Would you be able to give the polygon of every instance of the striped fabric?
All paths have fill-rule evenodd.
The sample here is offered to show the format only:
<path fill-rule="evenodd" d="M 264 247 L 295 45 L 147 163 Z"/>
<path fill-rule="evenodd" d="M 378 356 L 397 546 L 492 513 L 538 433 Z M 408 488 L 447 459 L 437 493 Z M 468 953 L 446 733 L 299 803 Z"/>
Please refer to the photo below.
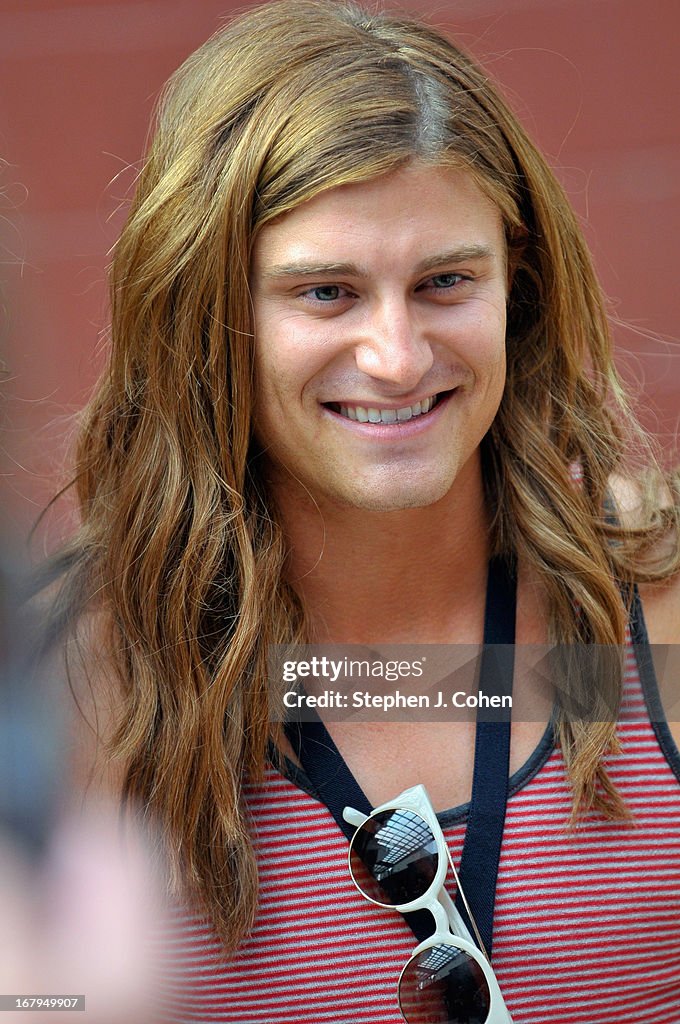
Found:
<path fill-rule="evenodd" d="M 591 818 L 573 834 L 564 829 L 571 803 L 561 755 L 548 735 L 529 763 L 512 779 L 498 879 L 494 939 L 494 968 L 515 1024 L 612 1024 L 628 1020 L 641 1024 L 678 1024 L 680 1017 L 680 762 L 674 748 L 664 753 L 646 715 L 639 675 L 631 647 L 626 664 L 625 698 L 620 727 L 622 754 L 609 758 L 609 772 L 634 815 L 634 825 Z M 347 871 L 347 842 L 325 807 L 288 779 L 270 770 L 263 786 L 249 790 L 261 872 L 261 908 L 254 932 L 230 963 L 221 958 L 219 943 L 207 923 L 177 909 L 173 937 L 163 936 L 163 1021 L 235 1024 L 400 1024 L 395 983 L 417 941 L 398 913 L 373 906 L 355 890 Z M 455 861 L 459 860 L 464 837 L 466 807 L 440 815 Z"/>

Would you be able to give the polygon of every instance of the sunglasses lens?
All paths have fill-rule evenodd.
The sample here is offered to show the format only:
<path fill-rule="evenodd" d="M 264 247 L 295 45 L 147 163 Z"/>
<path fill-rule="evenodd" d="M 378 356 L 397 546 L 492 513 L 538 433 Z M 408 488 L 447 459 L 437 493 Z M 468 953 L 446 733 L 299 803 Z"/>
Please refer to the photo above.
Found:
<path fill-rule="evenodd" d="M 449 943 L 436 945 L 419 953 L 407 964 L 400 979 L 399 998 L 401 1012 L 408 1024 L 484 1024 L 488 1018 L 491 1000 L 490 991 L 481 966 L 466 952 Z"/>
<path fill-rule="evenodd" d="M 436 875 L 438 864 L 437 844 L 431 828 L 419 814 L 405 810 L 390 810 L 373 815 L 359 828 L 352 841 L 350 852 L 350 868 L 356 884 L 369 899 L 384 906 L 396 906 L 408 903 L 418 898 L 428 891 Z"/>

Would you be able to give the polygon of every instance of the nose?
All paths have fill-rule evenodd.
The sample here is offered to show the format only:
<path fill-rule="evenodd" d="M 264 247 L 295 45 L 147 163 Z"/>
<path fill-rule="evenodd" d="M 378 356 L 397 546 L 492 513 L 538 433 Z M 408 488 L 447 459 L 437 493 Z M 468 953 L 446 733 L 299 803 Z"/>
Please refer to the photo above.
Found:
<path fill-rule="evenodd" d="M 394 393 L 405 394 L 414 389 L 433 364 L 434 354 L 423 325 L 405 299 L 392 299 L 383 301 L 367 312 L 366 321 L 355 342 L 355 359 L 358 369 L 375 380 L 390 385 Z"/>

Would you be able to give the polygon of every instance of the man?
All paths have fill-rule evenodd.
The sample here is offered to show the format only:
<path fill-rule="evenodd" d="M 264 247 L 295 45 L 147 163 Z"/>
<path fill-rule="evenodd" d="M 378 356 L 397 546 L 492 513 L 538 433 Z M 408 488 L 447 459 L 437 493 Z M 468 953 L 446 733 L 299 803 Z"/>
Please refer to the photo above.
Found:
<path fill-rule="evenodd" d="M 65 556 L 69 615 L 91 612 L 89 671 L 114 783 L 152 817 L 163 838 L 182 936 L 166 966 L 172 1020 L 385 1022 L 399 1020 L 395 984 L 416 942 L 403 916 L 365 903 L 350 882 L 338 808 L 359 800 L 366 811 L 422 784 L 440 813 L 450 854 L 475 881 L 497 979 L 515 1021 L 666 1021 L 680 1014 L 678 918 L 678 752 L 656 700 L 656 682 L 648 657 L 634 658 L 630 635 L 646 650 L 638 582 L 653 643 L 675 644 L 680 620 L 677 482 L 650 468 L 632 479 L 625 457 L 636 433 L 615 374 L 604 308 L 575 218 L 548 167 L 479 68 L 431 29 L 348 4 L 283 0 L 247 12 L 205 44 L 172 79 L 112 271 L 112 353 L 81 433 L 77 481 L 84 524 Z M 499 762 L 473 722 L 327 722 L 309 743 L 273 720 L 266 655 L 274 642 L 486 644 L 624 645 L 626 663 L 609 680 L 572 672 L 563 695 L 588 710 L 586 716 L 514 722 Z M 449 992 L 436 1010 L 408 1010 L 409 1021 L 474 1019 Z M 623 708 L 621 722 L 599 714 L 611 683 Z M 625 718 L 645 695 L 652 715 Z M 475 842 L 487 832 L 484 879 Z M 474 1020 L 496 1021 L 487 1003 Z M 485 782 L 475 765 L 489 756 Z M 517 672 L 516 697 L 527 684 Z"/>

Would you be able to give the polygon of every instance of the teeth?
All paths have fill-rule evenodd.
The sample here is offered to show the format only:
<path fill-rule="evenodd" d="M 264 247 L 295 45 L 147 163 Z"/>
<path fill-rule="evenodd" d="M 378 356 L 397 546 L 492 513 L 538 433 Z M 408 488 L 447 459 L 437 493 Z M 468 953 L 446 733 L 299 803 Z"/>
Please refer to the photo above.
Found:
<path fill-rule="evenodd" d="M 412 418 L 425 414 L 433 408 L 437 401 L 437 396 L 435 395 L 416 403 L 412 406 L 405 407 L 397 410 L 391 409 L 368 408 L 359 406 L 355 407 L 340 405 L 340 414 L 349 419 L 363 423 L 377 423 L 392 424 L 399 422 L 406 422 Z"/>

